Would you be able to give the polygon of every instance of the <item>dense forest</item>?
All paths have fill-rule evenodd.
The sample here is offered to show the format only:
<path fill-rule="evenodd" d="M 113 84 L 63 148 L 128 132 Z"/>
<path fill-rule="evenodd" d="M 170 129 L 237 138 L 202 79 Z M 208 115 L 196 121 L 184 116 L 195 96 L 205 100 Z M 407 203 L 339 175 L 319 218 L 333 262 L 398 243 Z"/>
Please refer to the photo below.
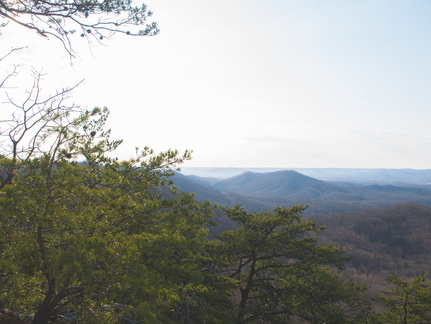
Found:
<path fill-rule="evenodd" d="M 430 268 L 430 251 L 431 207 L 410 203 L 404 203 L 385 208 L 369 209 L 361 211 L 322 215 L 316 218 L 318 224 L 324 224 L 326 229 L 319 238 L 324 242 L 336 242 L 338 246 L 344 250 L 349 257 L 347 265 L 358 277 L 364 277 L 371 284 L 375 284 L 379 281 L 379 285 L 384 285 L 384 279 L 391 274 L 396 273 L 406 278 L 414 277 L 427 272 Z"/>

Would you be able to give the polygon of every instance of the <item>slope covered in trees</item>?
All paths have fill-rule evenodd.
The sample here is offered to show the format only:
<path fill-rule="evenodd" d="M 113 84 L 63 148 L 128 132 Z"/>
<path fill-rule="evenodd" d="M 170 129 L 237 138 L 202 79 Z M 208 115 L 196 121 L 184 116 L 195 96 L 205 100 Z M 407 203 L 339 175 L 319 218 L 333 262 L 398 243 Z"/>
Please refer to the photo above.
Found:
<path fill-rule="evenodd" d="M 429 270 L 430 266 L 431 254 L 430 244 L 431 240 L 431 207 L 408 203 L 403 204 L 397 204 L 391 207 L 336 214 L 324 215 L 317 217 L 318 223 L 327 225 L 327 230 L 322 234 L 325 241 L 335 242 L 348 253 L 351 259 L 348 263 L 360 273 L 371 274 L 379 274 L 383 276 L 394 272 L 406 277 L 412 277 Z"/>

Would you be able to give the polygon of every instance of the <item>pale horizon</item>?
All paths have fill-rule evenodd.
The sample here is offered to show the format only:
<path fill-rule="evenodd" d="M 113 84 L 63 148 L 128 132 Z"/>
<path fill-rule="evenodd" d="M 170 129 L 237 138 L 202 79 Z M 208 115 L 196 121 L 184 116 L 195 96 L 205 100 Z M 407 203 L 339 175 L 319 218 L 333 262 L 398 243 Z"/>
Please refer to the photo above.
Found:
<path fill-rule="evenodd" d="M 67 53 L 55 39 L 47 40 L 19 27 L 10 25 L 1 29 L 0 49 L 2 53 L 14 46 L 29 46 L 8 62 L 21 64 L 22 76 L 32 68 L 46 72 L 46 90 L 72 86 L 83 78 L 84 82 L 75 92 L 74 101 L 85 107 L 106 106 L 112 111 L 108 126 L 112 128 L 112 138 L 125 139 L 117 154 L 122 160 L 134 156 L 134 148 L 148 146 L 156 151 L 193 149 L 193 158 L 181 167 L 288 168 L 293 165 L 298 168 L 431 169 L 431 37 L 431 1 L 370 1 L 350 2 L 338 0 L 319 1 L 269 0 L 207 2 L 192 0 L 186 2 L 145 0 L 161 30 L 159 36 L 143 38 L 120 36 L 90 50 L 83 39 L 76 37 L 73 43 L 80 54 L 71 67 Z"/>

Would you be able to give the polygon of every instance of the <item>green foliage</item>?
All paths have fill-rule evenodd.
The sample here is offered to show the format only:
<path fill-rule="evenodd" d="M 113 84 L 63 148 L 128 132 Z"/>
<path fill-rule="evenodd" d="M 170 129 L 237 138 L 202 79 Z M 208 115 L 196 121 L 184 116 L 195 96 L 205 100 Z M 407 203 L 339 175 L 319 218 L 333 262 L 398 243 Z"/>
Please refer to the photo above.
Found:
<path fill-rule="evenodd" d="M 28 315 L 34 314 L 34 323 L 45 323 L 60 314 L 79 310 L 79 316 L 92 316 L 100 320 L 108 316 L 104 305 L 121 304 L 122 308 L 113 314 L 135 317 L 148 323 L 192 316 L 177 311 L 179 305 L 193 296 L 204 295 L 206 274 L 200 271 L 206 260 L 201 256 L 205 244 L 207 231 L 205 227 L 212 212 L 209 204 L 198 204 L 191 194 L 182 194 L 166 199 L 162 193 L 170 188 L 166 178 L 177 164 L 190 157 L 187 151 L 182 157 L 172 150 L 156 156 L 147 148 L 136 158 L 120 162 L 104 155 L 116 148 L 120 142 L 108 140 L 109 132 L 101 131 L 108 111 L 96 109 L 76 117 L 73 127 L 60 127 L 47 130 L 45 138 L 49 143 L 49 136 L 56 139 L 44 154 L 15 163 L 18 171 L 0 193 L 0 207 L 2 214 L 0 221 L 0 307 L 7 307 Z M 68 152 L 86 158 L 87 166 L 68 161 Z M 0 164 L 10 163 L 10 159 L 3 158 Z"/>
<path fill-rule="evenodd" d="M 343 279 L 341 275 L 335 272 L 330 268 L 326 266 L 316 266 L 308 270 L 300 269 L 285 277 L 280 279 L 279 287 L 283 290 L 283 294 L 279 294 L 282 299 L 278 300 L 291 308 L 290 313 L 308 323 L 365 323 L 371 313 L 370 304 L 363 295 L 367 289 L 367 285 L 348 280 Z"/>
<path fill-rule="evenodd" d="M 395 275 L 389 276 L 388 281 L 395 287 L 390 290 L 382 290 L 384 296 L 375 297 L 376 299 L 382 301 L 388 310 L 379 316 L 380 323 L 400 323 L 404 324 L 411 323 L 427 323 L 431 322 L 431 282 L 427 281 L 428 277 L 427 273 L 416 277 L 411 280 L 404 280 Z"/>
<path fill-rule="evenodd" d="M 236 316 L 238 323 L 254 322 L 265 323 L 287 323 L 297 317 L 312 323 L 319 323 L 326 321 L 333 323 L 349 323 L 359 319 L 359 315 L 366 315 L 368 308 L 361 296 L 366 288 L 361 285 L 344 282 L 330 267 L 341 268 L 342 252 L 332 246 L 318 244 L 316 238 L 311 235 L 322 230 L 311 220 L 301 221 L 301 213 L 305 207 L 278 208 L 271 212 L 248 214 L 240 207 L 224 209 L 227 215 L 239 224 L 238 228 L 221 234 L 218 241 L 213 242 L 211 253 L 219 257 L 224 274 L 237 282 L 237 290 L 238 308 Z"/>

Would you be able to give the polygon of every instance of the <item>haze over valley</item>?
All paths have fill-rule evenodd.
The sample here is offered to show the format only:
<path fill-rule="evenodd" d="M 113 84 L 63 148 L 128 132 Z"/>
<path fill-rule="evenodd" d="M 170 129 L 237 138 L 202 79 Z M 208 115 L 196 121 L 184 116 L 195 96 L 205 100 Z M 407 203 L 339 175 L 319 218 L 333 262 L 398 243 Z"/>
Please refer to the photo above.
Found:
<path fill-rule="evenodd" d="M 258 211 L 275 208 L 279 205 L 288 206 L 298 204 L 309 205 L 305 214 L 320 214 L 387 206 L 402 202 L 413 202 L 431 206 L 431 174 L 431 170 L 393 169 L 308 169 L 284 170 L 272 171 L 275 169 L 252 169 L 222 168 L 184 168 L 183 173 L 177 174 L 174 179 L 175 184 L 185 191 L 195 193 L 197 198 L 201 200 L 208 200 L 222 204 L 241 204 L 250 211 Z"/>

